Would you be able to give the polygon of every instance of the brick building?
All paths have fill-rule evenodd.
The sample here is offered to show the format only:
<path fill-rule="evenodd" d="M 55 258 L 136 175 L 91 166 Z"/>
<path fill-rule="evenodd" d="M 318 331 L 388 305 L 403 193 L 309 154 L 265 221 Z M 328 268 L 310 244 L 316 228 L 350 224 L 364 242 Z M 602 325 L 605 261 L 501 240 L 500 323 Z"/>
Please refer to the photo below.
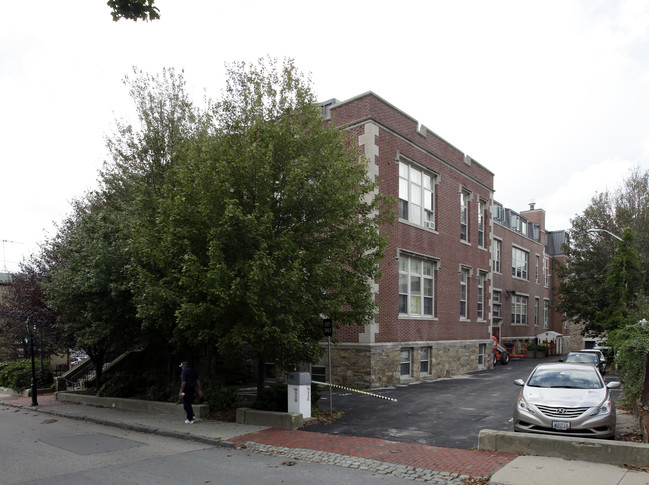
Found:
<path fill-rule="evenodd" d="M 362 328 L 350 327 L 339 330 L 335 336 L 338 342 L 332 349 L 332 371 L 335 383 L 366 388 L 388 386 L 420 380 L 433 379 L 490 367 L 492 354 L 490 307 L 493 184 L 494 174 L 461 151 L 407 115 L 373 93 L 367 93 L 343 102 L 332 100 L 325 104 L 325 114 L 338 126 L 347 131 L 369 160 L 369 171 L 379 182 L 379 190 L 398 199 L 398 221 L 380 229 L 391 241 L 380 269 L 384 277 L 375 283 L 376 300 L 381 305 L 374 322 Z"/>
<path fill-rule="evenodd" d="M 493 334 L 514 354 L 524 353 L 525 346 L 520 344 L 544 343 L 550 346 L 552 353 L 559 354 L 565 352 L 567 342 L 562 314 L 553 309 L 555 290 L 558 283 L 555 267 L 563 257 L 561 246 L 565 238 L 565 231 L 547 232 L 545 225 L 545 212 L 531 204 L 528 211 L 516 212 L 495 201 L 493 207 L 492 276 L 492 314 Z"/>

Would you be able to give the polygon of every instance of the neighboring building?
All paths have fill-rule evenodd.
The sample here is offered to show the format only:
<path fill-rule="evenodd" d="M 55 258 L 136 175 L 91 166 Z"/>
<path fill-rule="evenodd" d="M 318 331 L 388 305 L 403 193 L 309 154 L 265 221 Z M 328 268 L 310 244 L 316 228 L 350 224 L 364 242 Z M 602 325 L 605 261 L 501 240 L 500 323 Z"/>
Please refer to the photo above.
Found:
<path fill-rule="evenodd" d="M 558 282 L 555 268 L 563 256 L 561 245 L 565 238 L 565 231 L 547 232 L 545 225 L 545 212 L 531 204 L 529 210 L 518 213 L 495 202 L 493 208 L 494 235 L 492 243 L 493 273 L 492 303 L 493 317 L 493 334 L 508 348 L 518 354 L 524 351 L 526 344 L 548 344 L 553 354 L 560 354 L 566 351 L 567 340 L 562 315 L 554 309 L 554 295 Z"/>
<path fill-rule="evenodd" d="M 380 309 L 374 321 L 363 328 L 347 327 L 336 332 L 337 343 L 332 350 L 332 371 L 335 384 L 372 388 L 451 376 L 492 366 L 491 313 L 491 261 L 493 185 L 493 173 L 407 115 L 371 92 L 343 102 L 332 100 L 324 104 L 325 112 L 336 125 L 347 131 L 369 160 L 369 170 L 379 183 L 379 190 L 398 199 L 398 221 L 393 225 L 380 227 L 391 243 L 381 264 L 382 278 L 374 285 Z M 321 365 L 314 371 L 321 374 L 323 370 Z"/>

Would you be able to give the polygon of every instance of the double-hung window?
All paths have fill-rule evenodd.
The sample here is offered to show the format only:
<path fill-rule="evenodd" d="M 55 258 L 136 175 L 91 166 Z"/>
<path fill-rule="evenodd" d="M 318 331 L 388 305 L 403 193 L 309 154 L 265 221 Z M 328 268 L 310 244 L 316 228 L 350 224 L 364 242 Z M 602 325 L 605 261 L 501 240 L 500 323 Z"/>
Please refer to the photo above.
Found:
<path fill-rule="evenodd" d="M 483 272 L 479 272 L 478 277 L 478 284 L 477 307 L 477 320 L 484 320 L 484 303 L 486 274 Z"/>
<path fill-rule="evenodd" d="M 420 350 L 420 375 L 428 375 L 429 373 L 430 353 L 431 347 L 422 347 Z"/>
<path fill-rule="evenodd" d="M 399 258 L 399 314 L 417 317 L 434 317 L 434 272 L 436 264 L 434 261 L 401 254 Z"/>
<path fill-rule="evenodd" d="M 412 353 L 411 349 L 401 349 L 400 354 L 400 375 L 403 377 L 411 377 L 411 355 Z"/>
<path fill-rule="evenodd" d="M 494 239 L 493 260 L 493 271 L 496 273 L 501 273 L 502 249 L 502 241 L 498 239 Z"/>
<path fill-rule="evenodd" d="M 492 302 L 492 306 L 493 318 L 500 318 L 501 316 L 501 291 L 497 291 L 495 290 L 493 291 Z"/>
<path fill-rule="evenodd" d="M 470 269 L 462 267 L 460 270 L 460 319 L 468 319 L 468 289 L 469 283 Z"/>
<path fill-rule="evenodd" d="M 520 295 L 512 295 L 512 319 L 511 321 L 512 325 L 527 325 L 527 315 L 528 297 Z"/>
<path fill-rule="evenodd" d="M 486 208 L 486 204 L 483 200 L 479 200 L 478 203 L 478 246 L 482 248 L 486 247 L 485 238 L 485 228 Z"/>
<path fill-rule="evenodd" d="M 469 207 L 470 193 L 464 190 L 460 190 L 460 240 L 468 242 L 469 238 L 468 230 L 469 216 Z"/>
<path fill-rule="evenodd" d="M 407 221 L 413 224 L 422 226 L 431 229 L 435 229 L 435 213 L 434 186 L 436 182 L 436 178 L 434 174 L 409 164 L 401 161 L 399 164 L 399 218 Z"/>
<path fill-rule="evenodd" d="M 513 246 L 512 251 L 512 275 L 513 277 L 527 280 L 528 276 L 528 262 L 529 256 L 528 252 Z"/>
<path fill-rule="evenodd" d="M 550 306 L 549 301 L 548 299 L 544 299 L 544 319 L 543 317 L 544 323 L 544 328 L 547 329 L 549 325 L 549 314 Z"/>
<path fill-rule="evenodd" d="M 544 256 L 543 261 L 543 269 L 544 281 L 544 285 L 546 288 L 549 287 L 550 279 L 549 262 L 549 258 Z"/>

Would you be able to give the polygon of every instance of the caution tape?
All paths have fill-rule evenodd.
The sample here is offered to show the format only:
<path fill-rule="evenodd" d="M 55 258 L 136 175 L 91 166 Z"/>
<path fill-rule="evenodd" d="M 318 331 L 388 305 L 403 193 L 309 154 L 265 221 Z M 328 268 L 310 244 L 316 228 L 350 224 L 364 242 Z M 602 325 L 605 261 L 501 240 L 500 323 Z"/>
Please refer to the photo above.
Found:
<path fill-rule="evenodd" d="M 397 399 L 384 396 L 355 389 L 329 383 L 317 381 L 312 381 L 312 383 L 328 386 L 334 387 L 345 390 L 365 395 L 395 402 L 397 402 Z"/>

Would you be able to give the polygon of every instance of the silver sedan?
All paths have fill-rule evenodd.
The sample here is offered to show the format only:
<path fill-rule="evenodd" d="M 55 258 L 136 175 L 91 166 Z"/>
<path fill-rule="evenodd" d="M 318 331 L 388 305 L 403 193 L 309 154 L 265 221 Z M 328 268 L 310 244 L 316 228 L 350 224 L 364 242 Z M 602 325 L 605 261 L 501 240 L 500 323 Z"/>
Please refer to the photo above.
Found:
<path fill-rule="evenodd" d="M 602 377 L 595 367 L 589 364 L 569 363 L 549 363 L 538 365 L 532 372 L 526 382 L 518 378 L 514 383 L 523 387 L 514 406 L 513 417 L 515 431 L 595 438 L 615 438 L 616 414 L 614 405 L 609 389 L 620 387 L 620 382 L 605 383 Z"/>

